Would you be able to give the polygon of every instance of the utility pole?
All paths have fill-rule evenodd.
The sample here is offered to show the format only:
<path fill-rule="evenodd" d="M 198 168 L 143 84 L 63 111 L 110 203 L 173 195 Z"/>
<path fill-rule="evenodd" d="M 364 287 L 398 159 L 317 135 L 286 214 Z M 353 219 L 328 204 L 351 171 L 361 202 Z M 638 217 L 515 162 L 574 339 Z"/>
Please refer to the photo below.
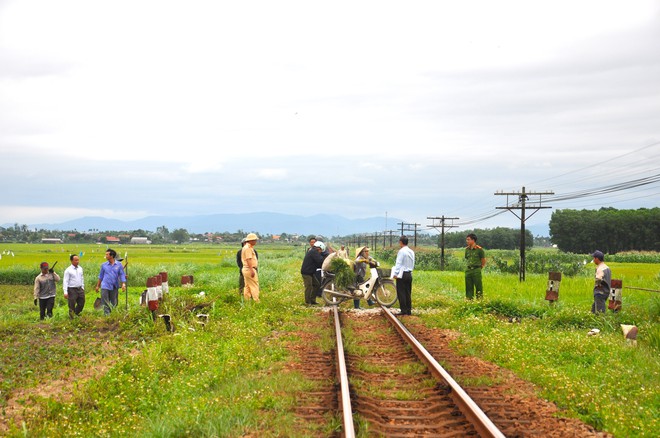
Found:
<path fill-rule="evenodd" d="M 385 249 L 385 235 L 388 234 L 389 234 L 389 246 L 391 247 L 393 244 L 393 233 L 397 231 L 395 230 L 387 230 L 383 231 L 383 245 Z"/>
<path fill-rule="evenodd" d="M 453 224 L 453 220 L 456 220 L 460 218 L 449 218 L 444 216 L 438 217 L 427 217 L 427 219 L 433 220 L 433 224 L 428 226 L 436 229 L 441 228 L 441 271 L 444 271 L 445 265 L 445 228 L 453 228 L 458 226 Z M 452 222 L 450 225 L 445 222 L 450 219 Z M 439 220 L 440 222 L 438 225 L 435 220 Z"/>
<path fill-rule="evenodd" d="M 417 245 L 417 227 L 421 224 L 413 223 L 408 223 L 400 222 L 399 225 L 401 225 L 401 236 L 403 236 L 405 231 L 413 231 L 414 233 L 414 242 L 413 246 L 416 247 Z M 410 227 L 415 227 L 413 228 Z"/>
<path fill-rule="evenodd" d="M 377 248 L 377 244 L 378 232 L 374 232 L 376 233 L 371 236 L 372 238 L 372 247 L 375 251 Z"/>
<path fill-rule="evenodd" d="M 495 195 L 506 195 L 507 199 L 506 206 L 502 207 L 497 207 L 497 209 L 504 209 L 508 210 L 521 220 L 520 255 L 519 281 L 525 281 L 526 266 L 525 251 L 525 221 L 541 209 L 553 208 L 550 206 L 543 206 L 541 197 L 544 195 L 554 195 L 554 192 L 549 191 L 541 192 L 526 192 L 524 185 L 521 192 L 495 192 Z M 509 196 L 517 196 L 517 202 L 509 203 Z M 526 209 L 535 210 L 528 216 L 526 216 Z M 538 200 L 530 200 L 530 196 L 538 196 Z M 513 211 L 520 210 L 521 212 L 520 216 Z"/>

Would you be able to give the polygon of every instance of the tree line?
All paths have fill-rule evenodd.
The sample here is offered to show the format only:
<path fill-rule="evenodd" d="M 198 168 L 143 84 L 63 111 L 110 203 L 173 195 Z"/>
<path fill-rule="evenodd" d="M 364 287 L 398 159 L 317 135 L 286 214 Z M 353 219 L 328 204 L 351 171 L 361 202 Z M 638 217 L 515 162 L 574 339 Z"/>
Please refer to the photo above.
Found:
<path fill-rule="evenodd" d="M 107 237 L 111 236 L 119 238 L 121 243 L 125 244 L 130 243 L 131 237 L 146 237 L 153 244 L 164 244 L 196 242 L 220 243 L 239 242 L 248 232 L 241 230 L 234 232 L 223 232 L 189 233 L 186 229 L 181 228 L 170 231 L 165 225 L 158 227 L 155 232 L 143 229 L 120 231 L 89 230 L 85 231 L 71 230 L 67 231 L 57 230 L 31 229 L 26 225 L 15 224 L 9 227 L 0 227 L 0 242 L 40 243 L 43 238 L 60 238 L 65 243 L 108 243 Z M 445 248 L 459 248 L 465 246 L 465 237 L 470 233 L 475 233 L 478 237 L 478 243 L 488 249 L 519 249 L 520 243 L 520 230 L 501 227 L 491 229 L 475 229 L 457 232 L 445 233 Z M 374 240 L 361 235 L 338 236 L 328 238 L 321 236 L 315 236 L 322 240 L 338 243 L 352 243 L 359 242 L 359 245 L 372 245 L 376 242 L 376 247 L 388 245 L 392 239 L 394 247 L 398 239 L 398 235 L 393 235 L 391 239 L 381 236 Z M 440 247 L 440 236 L 420 232 L 417 236 L 417 245 Z M 526 229 L 526 247 L 539 246 L 547 246 L 547 238 L 533 237 L 530 231 Z M 278 240 L 282 242 L 306 242 L 310 236 L 281 233 Z M 257 233 L 261 239 L 272 240 L 273 235 L 265 235 Z"/>
<path fill-rule="evenodd" d="M 623 251 L 660 251 L 660 208 L 629 210 L 622 210 L 608 207 L 597 210 L 557 210 L 553 212 L 549 225 L 552 242 L 562 251 L 577 253 L 590 253 L 597 249 L 609 254 L 613 254 Z"/>
<path fill-rule="evenodd" d="M 242 230 L 234 232 L 222 232 L 190 233 L 184 228 L 175 229 L 171 231 L 165 226 L 159 226 L 155 232 L 141 229 L 120 231 L 88 230 L 84 231 L 72 230 L 58 230 L 32 229 L 25 225 L 14 224 L 8 227 L 0 227 L 0 242 L 35 243 L 40 243 L 43 238 L 58 238 L 67 243 L 106 243 L 109 236 L 119 238 L 121 243 L 130 243 L 131 237 L 146 237 L 153 244 L 185 243 L 193 241 L 218 243 L 223 242 L 238 242 L 249 233 Z"/>
<path fill-rule="evenodd" d="M 470 233 L 474 233 L 477 237 L 477 244 L 487 249 L 504 249 L 511 250 L 520 248 L 520 244 L 521 230 L 501 227 L 491 229 L 477 229 L 455 232 L 445 233 L 445 246 L 449 248 L 458 248 L 466 246 L 465 237 Z M 530 230 L 525 230 L 525 248 L 532 248 L 534 245 L 534 237 Z"/>

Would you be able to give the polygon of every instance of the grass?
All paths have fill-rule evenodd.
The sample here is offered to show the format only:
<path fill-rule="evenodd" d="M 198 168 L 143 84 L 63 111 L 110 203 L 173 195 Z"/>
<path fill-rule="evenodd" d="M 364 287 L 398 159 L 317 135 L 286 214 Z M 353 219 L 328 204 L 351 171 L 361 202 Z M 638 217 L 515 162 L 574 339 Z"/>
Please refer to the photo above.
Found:
<path fill-rule="evenodd" d="M 5 417 L 18 403 L 25 423 L 0 433 L 10 436 L 93 436 L 234 436 L 246 434 L 265 436 L 299 436 L 291 411 L 296 393 L 314 387 L 302 376 L 283 371 L 287 362 L 293 360 L 285 345 L 306 319 L 315 318 L 312 310 L 303 307 L 303 293 L 299 270 L 303 255 L 301 248 L 259 245 L 262 304 L 242 304 L 238 293 L 234 246 L 136 246 L 116 248 L 119 254 L 129 253 L 129 310 L 125 311 L 123 293 L 118 308 L 107 318 L 92 309 L 93 287 L 105 249 L 98 246 L 0 244 L 0 252 L 10 248 L 16 256 L 4 256 L 0 261 L 0 410 Z M 413 307 L 427 326 L 458 330 L 461 334 L 453 345 L 463 354 L 477 356 L 512 370 L 515 374 L 536 384 L 541 395 L 561 407 L 563 415 L 573 416 L 618 436 L 653 436 L 660 427 L 660 293 L 626 290 L 627 285 L 660 290 L 660 266 L 653 263 L 609 263 L 614 277 L 624 279 L 623 311 L 596 316 L 590 314 L 592 282 L 589 264 L 584 275 L 562 278 L 559 301 L 552 305 L 544 300 L 548 274 L 528 274 L 526 283 L 519 283 L 516 275 L 487 272 L 484 276 L 484 300 L 465 301 L 462 272 L 414 271 Z M 60 275 L 68 264 L 68 254 L 82 252 L 89 300 L 81 319 L 70 321 L 59 284 L 54 318 L 41 323 L 32 301 L 32 283 L 41 261 L 57 262 Z M 169 272 L 171 292 L 160 311 L 171 313 L 176 331 L 169 334 L 159 318 L 156 322 L 136 303 L 148 277 L 162 271 Z M 636 348 L 625 342 L 619 324 L 636 324 L 640 331 Z M 195 305 L 211 316 L 203 329 L 197 322 Z M 180 276 L 193 274 L 196 282 L 192 288 L 179 287 Z M 320 430 L 337 430 L 337 418 L 332 416 Z M 593 327 L 602 331 L 594 338 L 585 334 Z M 71 377 L 71 369 L 80 371 L 78 384 Z M 329 337 L 321 341 L 325 349 L 333 341 Z"/>
<path fill-rule="evenodd" d="M 536 384 L 542 396 L 554 402 L 564 411 L 596 427 L 620 436 L 652 436 L 659 426 L 660 386 L 660 346 L 657 342 L 659 317 L 658 308 L 660 297 L 652 293 L 625 292 L 626 277 L 652 286 L 659 268 L 641 264 L 619 266 L 612 264 L 614 277 L 624 277 L 624 310 L 616 314 L 594 315 L 590 314 L 592 279 L 579 277 L 562 280 L 559 301 L 553 305 L 544 301 L 545 278 L 530 275 L 524 284 L 500 274 L 485 275 L 485 299 L 481 301 L 464 301 L 460 287 L 462 279 L 461 273 L 443 273 L 440 279 L 425 281 L 433 273 L 419 273 L 415 280 L 422 297 L 429 283 L 432 288 L 445 289 L 456 301 L 432 299 L 430 308 L 441 304 L 441 316 L 436 314 L 421 315 L 429 325 L 459 330 L 464 334 L 454 344 L 463 354 L 478 356 L 512 370 L 519 376 Z M 635 348 L 624 340 L 619 324 L 636 324 L 639 328 L 638 344 Z M 600 328 L 600 336 L 590 337 L 586 333 L 592 328 Z M 519 318 L 520 324 L 508 322 L 511 317 Z M 425 300 L 421 297 L 417 306 L 426 307 Z"/>

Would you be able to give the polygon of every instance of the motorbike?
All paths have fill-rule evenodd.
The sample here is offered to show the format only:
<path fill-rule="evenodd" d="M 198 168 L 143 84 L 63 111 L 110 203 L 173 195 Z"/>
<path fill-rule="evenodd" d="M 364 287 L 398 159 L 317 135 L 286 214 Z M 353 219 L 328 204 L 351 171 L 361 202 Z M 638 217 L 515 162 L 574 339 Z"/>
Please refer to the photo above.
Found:
<path fill-rule="evenodd" d="M 374 267 L 370 267 L 370 278 L 358 284 L 354 287 L 342 289 L 337 287 L 334 273 L 327 271 L 322 271 L 322 297 L 326 304 L 331 305 L 340 305 L 344 300 L 363 299 L 368 300 L 374 297 L 378 303 L 386 307 L 391 307 L 397 300 L 396 287 L 393 280 L 389 279 L 391 270 Z"/>

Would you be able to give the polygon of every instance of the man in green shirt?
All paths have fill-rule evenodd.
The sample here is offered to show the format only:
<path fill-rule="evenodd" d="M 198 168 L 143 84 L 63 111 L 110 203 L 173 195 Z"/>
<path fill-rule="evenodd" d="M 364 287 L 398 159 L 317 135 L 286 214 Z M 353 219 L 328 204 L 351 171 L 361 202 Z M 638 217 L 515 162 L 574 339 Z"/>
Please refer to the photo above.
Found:
<path fill-rule="evenodd" d="M 486 264 L 485 253 L 484 249 L 480 246 L 476 244 L 477 240 L 477 236 L 473 233 L 470 233 L 466 238 L 467 247 L 465 249 L 465 259 L 467 263 L 467 266 L 465 274 L 466 296 L 467 299 L 473 299 L 476 291 L 477 300 L 483 298 L 482 269 Z"/>

